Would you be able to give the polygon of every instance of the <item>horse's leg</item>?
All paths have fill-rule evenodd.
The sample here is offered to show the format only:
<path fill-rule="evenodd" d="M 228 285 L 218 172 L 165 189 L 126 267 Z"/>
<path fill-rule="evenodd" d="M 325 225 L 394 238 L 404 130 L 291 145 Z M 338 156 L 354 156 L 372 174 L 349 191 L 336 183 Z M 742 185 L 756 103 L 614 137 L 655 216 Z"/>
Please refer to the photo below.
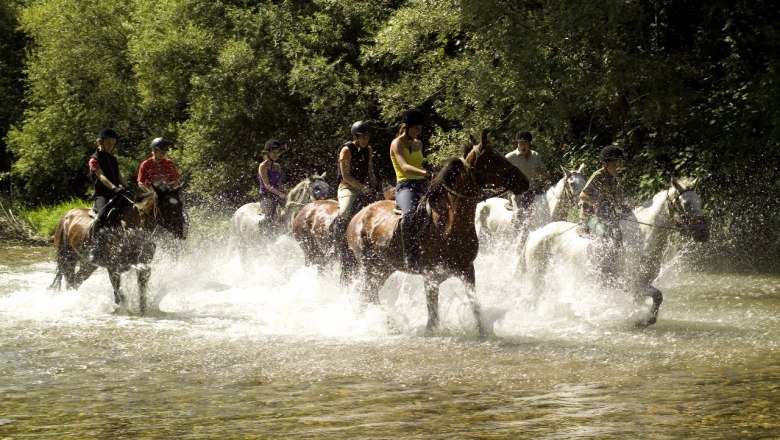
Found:
<path fill-rule="evenodd" d="M 648 296 L 652 298 L 653 303 L 651 307 L 650 314 L 647 321 L 647 325 L 651 325 L 656 323 L 659 310 L 661 304 L 663 300 L 663 295 L 661 291 L 651 286 L 647 286 L 645 289 L 644 296 Z"/>
<path fill-rule="evenodd" d="M 438 301 L 439 297 L 439 285 L 438 280 L 431 279 L 427 275 L 424 279 L 424 285 L 426 296 L 426 301 L 428 313 L 428 321 L 426 325 L 426 335 L 431 335 L 434 331 L 438 329 L 439 325 Z"/>
<path fill-rule="evenodd" d="M 125 303 L 125 298 L 122 294 L 120 290 L 121 286 L 121 273 L 113 269 L 108 269 L 109 276 L 113 289 L 115 299 L 115 303 L 119 305 Z"/>
<path fill-rule="evenodd" d="M 474 269 L 473 263 L 461 272 L 461 278 L 466 285 L 467 291 L 467 297 L 471 305 L 480 339 L 484 339 L 486 335 L 481 316 L 481 307 L 476 297 L 475 278 L 475 269 Z"/>
<path fill-rule="evenodd" d="M 69 288 L 77 289 L 98 267 L 89 263 L 81 262 L 79 265 L 79 270 L 74 273 L 71 269 L 70 276 Z M 66 282 L 68 279 L 68 275 L 66 275 Z"/>
<path fill-rule="evenodd" d="M 139 294 L 139 304 L 140 312 L 142 315 L 146 313 L 147 297 L 147 292 L 148 282 L 151 276 L 151 267 L 144 265 L 143 268 L 139 269 L 138 268 L 137 279 Z"/>

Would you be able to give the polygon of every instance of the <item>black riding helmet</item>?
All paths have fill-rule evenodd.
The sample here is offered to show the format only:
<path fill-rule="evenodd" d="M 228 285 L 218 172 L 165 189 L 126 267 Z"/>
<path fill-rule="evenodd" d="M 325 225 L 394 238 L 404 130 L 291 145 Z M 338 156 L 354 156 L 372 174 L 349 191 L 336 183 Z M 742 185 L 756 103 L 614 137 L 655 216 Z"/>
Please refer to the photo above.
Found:
<path fill-rule="evenodd" d="M 419 109 L 413 108 L 404 112 L 402 116 L 402 123 L 406 124 L 407 127 L 410 127 L 418 125 L 424 125 L 424 115 Z"/>
<path fill-rule="evenodd" d="M 599 157 L 601 162 L 607 162 L 621 159 L 621 161 L 624 157 L 623 150 L 613 145 L 608 145 L 601 150 Z"/>
<path fill-rule="evenodd" d="M 99 139 L 110 138 L 119 139 L 118 133 L 112 128 L 107 127 L 100 130 L 101 131 L 97 134 Z"/>
<path fill-rule="evenodd" d="M 170 142 L 162 137 L 159 137 L 154 139 L 151 143 L 151 148 L 162 151 L 167 151 L 170 147 Z"/>
<path fill-rule="evenodd" d="M 274 149 L 281 149 L 283 145 L 282 142 L 274 138 L 270 138 L 265 144 L 263 150 L 263 152 L 269 152 Z"/>
<path fill-rule="evenodd" d="M 520 130 L 516 135 L 516 142 L 519 142 L 523 140 L 530 142 L 528 143 L 532 142 L 533 137 L 530 131 L 526 130 Z"/>
<path fill-rule="evenodd" d="M 351 127 L 351 135 L 365 135 L 370 134 L 370 127 L 368 123 L 363 121 L 358 121 L 353 123 Z"/>

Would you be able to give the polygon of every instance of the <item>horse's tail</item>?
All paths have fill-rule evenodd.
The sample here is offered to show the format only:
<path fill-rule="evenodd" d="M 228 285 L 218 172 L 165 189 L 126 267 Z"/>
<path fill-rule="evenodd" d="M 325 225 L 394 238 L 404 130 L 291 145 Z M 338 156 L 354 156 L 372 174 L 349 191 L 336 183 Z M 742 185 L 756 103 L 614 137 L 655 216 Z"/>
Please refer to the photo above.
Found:
<path fill-rule="evenodd" d="M 65 232 L 64 221 L 64 217 L 58 222 L 53 239 L 54 244 L 57 256 L 57 264 L 55 276 L 53 281 L 49 287 L 49 289 L 60 290 L 63 276 L 63 269 L 62 267 L 67 256 L 67 245 L 68 247 L 67 238 Z"/>

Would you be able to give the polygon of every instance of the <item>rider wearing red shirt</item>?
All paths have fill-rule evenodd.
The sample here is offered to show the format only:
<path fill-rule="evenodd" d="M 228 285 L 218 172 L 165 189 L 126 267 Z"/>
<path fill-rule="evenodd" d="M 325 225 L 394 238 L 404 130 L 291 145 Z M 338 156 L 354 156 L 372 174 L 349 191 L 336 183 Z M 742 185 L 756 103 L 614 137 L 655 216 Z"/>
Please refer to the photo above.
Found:
<path fill-rule="evenodd" d="M 175 182 L 180 176 L 173 161 L 165 157 L 171 143 L 164 138 L 160 137 L 155 139 L 151 142 L 152 152 L 152 156 L 141 163 L 138 172 L 137 180 L 140 186 L 147 189 L 151 189 L 152 184 L 159 185 L 163 183 L 168 184 Z"/>

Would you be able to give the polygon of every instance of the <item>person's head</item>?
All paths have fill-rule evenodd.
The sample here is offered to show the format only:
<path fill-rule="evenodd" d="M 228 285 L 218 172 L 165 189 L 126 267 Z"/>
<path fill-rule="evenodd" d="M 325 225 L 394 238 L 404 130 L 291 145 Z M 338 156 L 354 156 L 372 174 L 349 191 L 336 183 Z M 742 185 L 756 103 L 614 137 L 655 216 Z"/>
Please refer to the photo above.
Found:
<path fill-rule="evenodd" d="M 399 135 L 405 135 L 412 139 L 417 139 L 422 131 L 424 123 L 424 117 L 422 113 L 419 109 L 413 108 L 404 112 L 402 116 L 401 125 L 399 132 Z"/>
<path fill-rule="evenodd" d="M 155 159 L 159 160 L 165 157 L 166 154 L 170 147 L 170 142 L 164 138 L 160 137 L 154 139 L 151 143 L 152 152 Z"/>
<path fill-rule="evenodd" d="M 614 145 L 608 145 L 602 149 L 599 155 L 599 158 L 602 164 L 602 167 L 612 174 L 614 175 L 619 167 L 621 166 L 624 155 L 623 150 Z"/>
<path fill-rule="evenodd" d="M 358 121 L 353 123 L 351 127 L 351 133 L 353 141 L 357 143 L 361 147 L 365 147 L 368 145 L 370 137 L 370 127 L 368 123 L 363 121 Z"/>
<path fill-rule="evenodd" d="M 107 127 L 100 130 L 96 141 L 98 146 L 98 150 L 107 152 L 108 153 L 112 153 L 116 144 L 118 140 L 119 136 L 116 131 L 112 128 Z"/>
<path fill-rule="evenodd" d="M 522 155 L 526 155 L 530 152 L 532 139 L 533 137 L 530 131 L 524 129 L 519 131 L 516 135 L 517 151 Z"/>
<path fill-rule="evenodd" d="M 284 145 L 282 142 L 274 138 L 270 138 L 265 144 L 263 150 L 263 157 L 266 159 L 270 159 L 276 161 L 278 158 Z"/>

